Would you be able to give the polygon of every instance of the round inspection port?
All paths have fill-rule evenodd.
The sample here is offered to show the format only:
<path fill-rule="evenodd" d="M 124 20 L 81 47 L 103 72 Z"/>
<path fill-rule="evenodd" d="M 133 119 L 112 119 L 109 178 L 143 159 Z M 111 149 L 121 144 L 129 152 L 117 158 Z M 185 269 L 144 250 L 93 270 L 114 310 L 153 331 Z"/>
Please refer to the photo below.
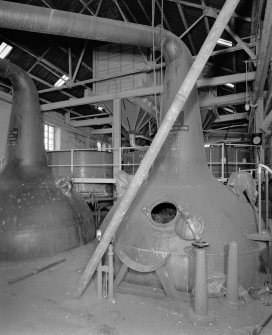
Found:
<path fill-rule="evenodd" d="M 172 203 L 168 202 L 162 202 L 156 205 L 155 205 L 151 211 L 151 216 L 153 220 L 156 224 L 162 225 L 166 225 L 172 221 L 176 216 L 177 214 L 177 210 L 176 206 Z"/>

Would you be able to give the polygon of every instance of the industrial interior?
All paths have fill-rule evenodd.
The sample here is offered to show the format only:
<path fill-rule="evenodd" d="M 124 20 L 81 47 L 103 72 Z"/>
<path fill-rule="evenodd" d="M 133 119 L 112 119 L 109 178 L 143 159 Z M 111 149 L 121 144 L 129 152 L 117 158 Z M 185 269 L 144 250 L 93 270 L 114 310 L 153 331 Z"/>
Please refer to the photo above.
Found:
<path fill-rule="evenodd" d="M 0 311 L 0 334 L 114 334 L 152 334 L 190 335 L 207 334 L 266 335 L 272 333 L 272 256 L 270 243 L 272 239 L 272 176 L 271 161 L 272 88 L 271 71 L 272 43 L 272 0 L 264 0 L 17 0 L 0 2 Z"/>

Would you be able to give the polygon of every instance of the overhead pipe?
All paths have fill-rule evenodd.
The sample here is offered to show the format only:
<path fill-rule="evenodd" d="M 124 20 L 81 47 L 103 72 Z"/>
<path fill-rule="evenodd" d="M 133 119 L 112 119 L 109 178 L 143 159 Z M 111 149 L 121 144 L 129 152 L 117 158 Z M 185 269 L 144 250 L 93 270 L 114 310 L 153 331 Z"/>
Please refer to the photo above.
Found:
<path fill-rule="evenodd" d="M 0 1 L 0 9 L 1 27 L 45 34 L 49 34 L 102 41 L 151 47 L 153 44 L 153 35 L 155 38 L 155 44 L 160 47 L 160 39 L 161 29 L 137 24 L 127 23 L 120 21 L 91 16 L 70 12 L 35 6 L 5 1 Z M 169 32 L 165 31 L 169 41 L 169 39 L 179 40 L 175 35 Z M 176 49 L 173 44 L 169 49 L 168 53 L 170 58 L 171 53 L 175 53 Z"/>

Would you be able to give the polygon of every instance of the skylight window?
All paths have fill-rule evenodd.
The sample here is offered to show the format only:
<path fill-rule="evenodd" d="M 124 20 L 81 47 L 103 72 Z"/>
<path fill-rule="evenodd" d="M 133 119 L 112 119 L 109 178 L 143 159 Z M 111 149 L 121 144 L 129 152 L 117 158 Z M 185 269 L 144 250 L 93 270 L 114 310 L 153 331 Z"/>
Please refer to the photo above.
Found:
<path fill-rule="evenodd" d="M 219 38 L 217 42 L 217 44 L 228 47 L 232 47 L 233 43 L 231 41 L 220 38 Z"/>
<path fill-rule="evenodd" d="M 3 59 L 9 54 L 12 49 L 12 46 L 9 45 L 4 42 L 3 41 L 0 45 L 0 58 Z"/>
<path fill-rule="evenodd" d="M 58 80 L 54 85 L 55 87 L 59 87 L 63 85 L 69 78 L 68 76 L 64 75 L 59 79 Z"/>

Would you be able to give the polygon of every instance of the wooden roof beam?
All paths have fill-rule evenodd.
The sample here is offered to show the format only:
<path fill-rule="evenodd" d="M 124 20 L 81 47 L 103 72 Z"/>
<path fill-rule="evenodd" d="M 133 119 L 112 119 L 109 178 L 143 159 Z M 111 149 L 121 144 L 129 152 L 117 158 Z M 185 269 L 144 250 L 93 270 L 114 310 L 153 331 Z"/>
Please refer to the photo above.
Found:
<path fill-rule="evenodd" d="M 248 97 L 248 92 L 244 92 L 242 93 L 231 94 L 227 95 L 214 97 L 207 96 L 200 99 L 199 104 L 200 102 L 200 107 L 201 109 L 205 109 L 215 107 L 222 107 L 230 105 L 236 105 L 243 104 L 247 101 Z"/>
<path fill-rule="evenodd" d="M 80 11 L 79 13 L 81 14 L 86 8 L 86 7 L 90 8 L 88 6 L 95 0 L 90 0 L 86 3 L 83 3 L 86 5 L 84 6 L 83 7 Z M 93 13 L 90 14 L 95 15 Z"/>
<path fill-rule="evenodd" d="M 103 0 L 100 0 L 99 2 L 96 10 L 94 16 L 97 16 L 100 10 Z"/>
<path fill-rule="evenodd" d="M 235 121 L 244 119 L 248 119 L 248 113 L 246 112 L 242 112 L 244 113 L 238 113 L 223 115 L 219 115 L 219 118 L 214 121 L 214 123 L 218 123 L 225 122 Z"/>
<path fill-rule="evenodd" d="M 184 26 L 186 30 L 189 28 L 187 22 L 186 18 L 185 17 L 183 9 L 181 5 L 177 3 L 178 10 Z M 190 44 L 194 55 L 196 55 L 197 52 L 196 51 L 195 44 L 194 46 L 193 40 L 191 36 L 191 34 L 188 35 L 189 42 Z"/>
<path fill-rule="evenodd" d="M 120 99 L 141 96 L 145 96 L 154 94 L 158 94 L 162 92 L 162 86 L 156 86 L 154 87 L 147 87 L 130 91 L 125 91 L 107 94 L 99 96 L 83 97 L 84 98 L 73 99 L 52 103 L 41 105 L 41 111 L 45 111 L 57 109 L 66 107 L 70 107 L 96 103 L 101 102 L 109 101 L 117 98 Z"/>
<path fill-rule="evenodd" d="M 207 33 L 209 33 L 210 29 L 208 18 L 205 16 L 204 16 L 205 28 L 206 26 Z M 201 3 L 204 9 L 206 6 L 205 1 L 203 0 L 201 0 Z M 203 8 L 203 14 L 205 15 L 205 11 Z"/>
<path fill-rule="evenodd" d="M 187 28 L 189 29 L 187 29 L 178 37 L 182 39 L 185 35 L 189 33 L 191 29 L 195 27 L 198 23 L 198 22 L 202 20 L 203 17 L 205 17 L 204 13 L 203 15 L 202 15 L 189 27 Z"/>
<path fill-rule="evenodd" d="M 253 81 L 255 78 L 255 72 L 250 72 L 246 73 L 240 73 L 229 75 L 215 77 L 207 78 L 202 78 L 198 79 L 197 83 L 197 87 L 214 86 L 225 85 L 223 84 L 230 83 L 235 83 L 249 81 Z"/>
<path fill-rule="evenodd" d="M 152 23 L 148 15 L 147 14 L 147 13 L 140 0 L 137 0 L 137 2 L 141 9 L 144 14 L 144 15 L 149 23 L 151 26 L 152 24 Z"/>
<path fill-rule="evenodd" d="M 256 56 L 248 46 L 237 34 L 233 32 L 229 26 L 227 25 L 225 28 L 225 29 L 229 34 L 236 42 L 249 56 L 250 58 L 254 60 L 257 58 Z M 218 15 L 213 9 L 209 8 L 207 8 L 206 12 L 205 10 L 206 15 L 212 18 L 216 19 Z"/>
<path fill-rule="evenodd" d="M 92 118 L 84 120 L 71 121 L 70 124 L 75 127 L 80 127 L 91 126 L 98 125 L 111 124 L 113 120 L 112 116 L 108 117 L 98 118 Z"/>
<path fill-rule="evenodd" d="M 198 4 L 187 1 L 179 0 L 168 0 L 168 1 L 177 3 L 178 4 L 190 7 L 196 8 L 202 10 L 209 9 L 209 8 L 211 9 L 217 13 L 221 12 L 220 11 L 219 9 L 208 6 L 202 4 Z M 251 18 L 250 17 L 246 17 L 239 15 L 235 13 L 233 13 L 232 17 L 233 17 L 249 22 L 251 22 Z"/>
<path fill-rule="evenodd" d="M 89 5 L 85 3 L 84 0 L 79 0 L 83 7 L 83 11 L 86 10 L 92 15 L 96 14 L 87 6 Z"/>
<path fill-rule="evenodd" d="M 241 45 L 237 44 L 237 45 L 233 47 L 229 47 L 221 50 L 217 50 L 213 52 L 211 56 L 214 56 L 227 53 L 231 52 L 234 53 L 234 52 L 242 49 L 243 47 Z M 251 48 L 251 47 L 255 47 L 256 46 L 256 42 L 253 42 L 246 45 Z"/>

